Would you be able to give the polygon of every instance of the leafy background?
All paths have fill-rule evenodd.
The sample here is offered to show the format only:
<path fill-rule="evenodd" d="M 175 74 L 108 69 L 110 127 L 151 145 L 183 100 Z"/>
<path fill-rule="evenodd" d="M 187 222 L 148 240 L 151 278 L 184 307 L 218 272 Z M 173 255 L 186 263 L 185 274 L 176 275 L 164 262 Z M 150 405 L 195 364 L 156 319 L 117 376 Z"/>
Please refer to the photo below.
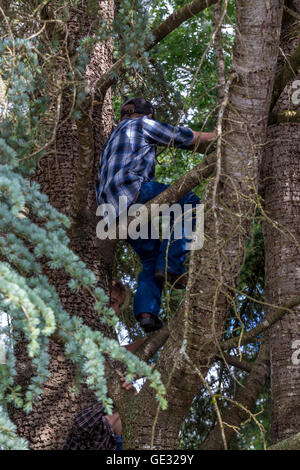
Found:
<path fill-rule="evenodd" d="M 51 138 L 54 124 L 51 106 L 54 91 L 49 85 L 53 78 L 53 70 L 59 76 L 59 47 L 64 25 L 68 19 L 70 3 L 80 8 L 81 1 L 54 0 L 53 5 L 57 6 L 53 38 L 49 44 L 40 43 L 38 35 L 28 39 L 38 32 L 34 14 L 43 2 L 19 0 L 6 5 L 4 12 L 11 21 L 9 33 L 4 21 L 0 27 L 0 65 L 1 69 L 0 94 L 0 144 L 2 172 L 0 182 L 1 217 L 0 232 L 11 233 L 10 238 L 0 239 L 2 275 L 16 286 L 21 284 L 31 300 L 34 328 L 29 330 L 26 323 L 20 325 L 20 331 L 25 331 L 32 348 L 29 352 L 36 359 L 37 374 L 32 383 L 25 404 L 21 400 L 19 390 L 13 387 L 15 360 L 10 336 L 7 363 L 0 365 L 1 383 L 0 448 L 23 448 L 27 445 L 16 436 L 14 427 L 5 413 L 6 404 L 13 401 L 16 406 L 27 406 L 28 410 L 41 391 L 42 384 L 47 377 L 47 352 L 48 338 L 56 323 L 85 334 L 89 341 L 84 348 L 78 346 L 83 337 L 78 332 L 78 345 L 69 340 L 68 355 L 80 364 L 88 349 L 92 350 L 97 364 L 104 362 L 102 356 L 97 354 L 100 338 L 92 335 L 90 331 L 83 331 L 80 323 L 71 323 L 45 278 L 40 291 L 37 286 L 40 279 L 39 257 L 47 255 L 52 267 L 59 268 L 68 259 L 73 278 L 69 287 L 76 290 L 80 285 L 94 289 L 94 278 L 68 250 L 66 236 L 67 219 L 60 217 L 60 225 L 56 226 L 57 216 L 37 187 L 27 187 L 26 180 L 45 153 L 43 146 Z M 175 125 L 187 125 L 195 130 L 212 131 L 216 122 L 218 101 L 217 94 L 218 76 L 213 46 L 206 51 L 213 29 L 213 8 L 208 8 L 179 27 L 170 34 L 149 53 L 140 54 L 152 28 L 158 25 L 174 10 L 186 4 L 183 0 L 122 0 L 117 3 L 117 16 L 112 28 L 99 20 L 95 35 L 84 34 L 72 58 L 72 67 L 65 78 L 69 94 L 77 95 L 72 117 L 80 117 L 80 106 L 84 98 L 84 72 L 89 60 L 89 54 L 95 42 L 114 36 L 114 61 L 126 54 L 127 71 L 112 88 L 112 98 L 115 122 L 119 120 L 122 101 L 133 96 L 142 96 L 155 104 L 157 120 Z M 238 290 L 244 293 L 236 296 L 236 306 L 228 311 L 226 330 L 224 335 L 228 338 L 238 335 L 242 325 L 246 331 L 262 320 L 263 310 L 259 304 L 247 298 L 246 294 L 259 301 L 263 300 L 264 278 L 264 248 L 259 214 L 256 216 L 248 242 L 245 262 L 240 276 Z M 142 333 L 132 316 L 132 301 L 141 265 L 135 254 L 127 245 L 119 243 L 113 275 L 122 280 L 131 291 L 131 303 L 118 320 L 105 306 L 107 301 L 102 290 L 95 290 L 95 308 L 107 312 L 107 321 L 117 325 L 121 339 L 126 342 L 140 338 Z M 180 444 L 182 448 L 197 449 L 216 422 L 209 395 L 203 387 L 196 398 L 182 426 Z M 200 162 L 204 156 L 174 149 L 159 149 L 156 170 L 156 180 L 170 184 Z M 226 397 L 233 398 L 237 381 L 243 382 L 247 374 L 216 362 L 209 375 L 209 384 L 220 397 L 218 403 L 221 410 L 227 406 Z M 16 215 L 30 203 L 45 226 L 45 239 L 54 244 L 58 233 L 60 249 L 49 250 L 36 235 L 35 228 L 29 225 L 25 246 L 21 239 L 24 234 L 17 226 Z M 245 424 L 230 445 L 232 449 L 261 449 L 263 445 L 261 430 L 252 420 Z M 230 1 L 222 31 L 226 73 L 230 70 L 235 31 L 235 12 L 234 1 Z M 268 444 L 270 419 L 269 402 L 270 389 L 267 384 L 253 411 L 265 430 L 265 439 Z M 166 320 L 175 312 L 182 301 L 182 293 L 166 289 L 163 297 L 161 317 Z M 11 302 L 8 309 L 9 289 L 2 288 L 0 295 L 0 308 L 18 318 L 19 302 Z M 36 313 L 43 299 L 53 309 L 42 325 Z M 257 357 L 259 338 L 258 344 L 243 347 L 244 358 L 251 362 Z M 143 373 L 152 378 L 163 401 L 163 391 L 158 377 L 152 376 L 149 370 L 142 369 Z M 90 382 L 98 394 L 109 406 L 103 381 L 99 387 Z M 121 349 L 100 340 L 116 358 L 121 358 Z M 91 13 L 96 12 L 96 2 L 90 1 L 88 7 Z M 20 262 L 18 254 L 26 252 L 28 256 Z M 6 223 L 10 214 L 15 214 L 10 226 Z M 94 372 L 92 366 L 85 372 L 88 377 Z M 200 198 L 204 188 L 200 186 L 196 190 Z M 41 66 L 40 54 L 48 58 Z M 3 334 L 11 334 L 11 329 L 4 327 Z M 205 58 L 199 70 L 199 63 L 206 52 Z M 31 243 L 31 251 L 24 250 Z M 133 375 L 140 365 L 136 363 Z"/>

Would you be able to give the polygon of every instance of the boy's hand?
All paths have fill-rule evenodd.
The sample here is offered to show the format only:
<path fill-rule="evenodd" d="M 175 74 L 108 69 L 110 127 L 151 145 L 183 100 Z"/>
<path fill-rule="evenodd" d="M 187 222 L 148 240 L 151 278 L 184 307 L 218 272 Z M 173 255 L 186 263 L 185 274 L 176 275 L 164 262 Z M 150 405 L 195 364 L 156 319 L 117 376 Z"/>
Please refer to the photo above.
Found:
<path fill-rule="evenodd" d="M 126 391 L 130 391 L 130 390 L 134 391 L 134 393 L 135 397 L 138 393 L 138 392 L 135 388 L 132 383 L 128 382 L 126 382 L 125 378 L 122 374 L 120 377 L 121 382 L 123 382 L 122 385 L 122 389 L 123 387 Z"/>
<path fill-rule="evenodd" d="M 214 145 L 216 144 L 211 144 L 215 139 L 216 141 L 217 134 L 216 129 L 212 132 L 203 132 L 193 131 L 194 137 L 192 145 L 188 149 L 194 151 L 201 153 L 206 153 L 207 149 L 210 149 L 210 151 L 214 150 Z"/>

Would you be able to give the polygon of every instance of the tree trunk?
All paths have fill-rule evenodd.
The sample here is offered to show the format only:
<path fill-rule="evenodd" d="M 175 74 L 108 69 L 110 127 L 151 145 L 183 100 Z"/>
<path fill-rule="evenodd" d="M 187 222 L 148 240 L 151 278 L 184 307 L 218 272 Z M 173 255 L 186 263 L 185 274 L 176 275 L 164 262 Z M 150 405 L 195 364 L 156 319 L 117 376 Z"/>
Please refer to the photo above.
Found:
<path fill-rule="evenodd" d="M 51 363 L 49 369 L 51 374 L 43 389 L 43 394 L 31 413 L 26 415 L 18 410 L 11 410 L 12 419 L 17 425 L 22 436 L 28 440 L 31 449 L 48 450 L 60 449 L 72 424 L 75 414 L 95 400 L 93 394 L 84 386 L 80 395 L 75 395 L 71 388 L 74 383 L 74 368 L 70 361 L 66 360 L 62 347 L 52 341 L 50 345 Z M 75 177 L 78 164 L 78 133 L 75 121 L 70 118 L 65 121 L 70 109 L 70 101 L 63 94 L 61 110 L 55 143 L 39 163 L 34 179 L 40 184 L 42 192 L 47 194 L 52 205 L 60 211 L 70 216 L 72 196 L 78 189 L 75 183 Z M 94 153 L 91 165 L 91 180 L 86 182 L 89 188 L 87 206 L 94 216 L 96 212 L 95 186 L 100 150 L 112 129 L 113 123 L 113 115 L 110 98 L 110 92 L 108 92 L 103 103 L 93 108 L 92 120 L 85 125 L 91 126 L 94 142 Z M 102 289 L 108 291 L 110 273 L 106 269 L 106 265 L 98 254 L 96 243 L 96 227 L 85 220 L 77 222 L 76 230 L 72 230 L 71 247 L 95 274 Z M 86 293 L 73 294 L 67 286 L 68 280 L 63 271 L 52 271 L 44 266 L 45 272 L 59 294 L 63 306 L 69 314 L 83 317 L 86 324 L 95 329 L 105 329 L 93 309 L 93 298 L 87 298 Z M 87 81 L 91 84 L 112 66 L 112 40 L 95 47 L 87 73 Z M 81 15 L 75 19 L 72 10 L 68 26 L 68 30 L 74 44 L 82 32 L 87 31 L 92 19 L 87 12 L 87 2 L 83 2 Z M 31 368 L 23 344 L 18 344 L 18 357 L 19 383 L 25 387 L 31 375 Z M 114 14 L 114 0 L 99 1 L 102 17 L 111 22 Z M 111 336 L 112 331 L 105 332 Z"/>
<path fill-rule="evenodd" d="M 216 177 L 210 184 L 205 200 L 206 210 L 205 245 L 200 253 L 192 253 L 190 268 L 190 279 L 183 308 L 170 323 L 170 336 L 160 356 L 157 366 L 167 387 L 168 410 L 162 413 L 155 405 L 154 391 L 146 384 L 138 396 L 120 403 L 125 448 L 138 449 L 171 449 L 177 447 L 178 432 L 185 415 L 203 380 L 217 351 L 227 310 L 243 260 L 249 224 L 256 208 L 258 166 L 264 142 L 278 49 L 282 7 L 282 0 L 269 2 L 237 0 L 237 35 L 234 53 L 232 83 L 229 92 L 229 106 L 225 110 L 223 125 L 222 159 L 218 154 Z M 32 449 L 60 449 L 75 414 L 94 399 L 86 388 L 78 398 L 70 389 L 74 372 L 72 365 L 66 360 L 61 348 L 53 343 L 51 347 L 51 376 L 44 388 L 44 392 L 33 412 L 28 415 L 14 411 L 14 419 L 24 437 L 28 439 Z M 48 194 L 53 205 L 66 214 L 70 214 L 75 182 L 75 173 L 78 161 L 78 136 L 75 122 L 69 119 L 58 128 L 55 145 L 41 161 L 35 176 L 43 191 Z M 104 267 L 95 245 L 95 226 L 83 225 L 77 219 L 72 237 L 72 247 L 95 273 L 102 287 L 108 288 L 109 273 Z M 60 295 L 63 304 L 69 313 L 83 316 L 86 323 L 95 328 L 104 329 L 92 311 L 92 301 L 80 294 L 74 295 L 69 292 L 64 273 L 48 273 Z M 93 122 L 95 153 L 91 176 L 92 182 L 97 168 L 99 151 L 111 129 L 112 115 L 108 94 L 105 103 L 93 108 Z M 112 45 L 108 44 L 96 50 L 89 72 L 91 82 L 109 69 L 111 62 Z M 289 173 L 289 167 L 278 165 L 282 186 L 287 190 L 281 174 L 290 174 L 288 183 L 293 182 L 285 196 L 296 200 L 296 176 Z M 24 357 L 24 344 L 19 352 L 20 383 L 25 384 L 31 372 L 30 366 Z M 100 1 L 103 16 L 111 18 L 113 14 L 113 0 Z M 92 183 L 88 198 L 88 208 L 95 214 L 94 189 Z M 60 123 L 68 114 L 68 100 L 63 99 Z M 269 181 L 266 191 L 270 196 L 268 210 L 275 206 L 271 197 L 273 181 Z M 266 170 L 280 160 L 266 157 Z M 76 38 L 79 25 L 70 21 L 70 29 Z M 275 251 L 273 261 L 268 259 L 267 269 L 278 260 Z M 82 14 L 79 22 L 88 25 L 88 17 Z M 271 244 L 273 229 L 269 233 L 267 243 Z M 268 286 L 276 284 L 276 279 L 270 278 Z M 290 338 L 296 334 L 285 328 Z M 277 351 L 284 350 L 282 340 Z M 291 219 L 296 204 L 289 212 Z M 276 173 L 272 167 L 271 176 Z"/>
<path fill-rule="evenodd" d="M 161 373 L 167 388 L 168 410 L 161 413 L 153 404 L 154 397 L 151 389 L 145 385 L 137 398 L 139 403 L 143 404 L 143 414 L 134 409 L 129 412 L 133 423 L 129 429 L 125 429 L 124 438 L 128 448 L 157 449 L 171 449 L 177 447 L 178 432 L 185 415 L 201 385 L 207 371 L 218 348 L 217 343 L 221 336 L 228 303 L 225 293 L 232 295 L 230 288 L 234 288 L 238 274 L 242 264 L 250 219 L 254 215 L 257 186 L 258 164 L 264 142 L 278 51 L 282 9 L 282 1 L 276 1 L 271 4 L 257 0 L 251 2 L 240 0 L 237 4 L 237 23 L 238 31 L 234 52 L 233 71 L 237 74 L 230 88 L 229 99 L 230 107 L 226 107 L 223 131 L 226 135 L 222 147 L 221 173 L 217 171 L 218 188 L 212 183 L 206 199 L 205 243 L 202 250 L 194 255 L 190 267 L 190 283 L 187 288 L 187 296 L 182 309 L 170 323 L 170 336 L 161 353 L 157 368 Z M 194 294 L 191 299 L 189 293 Z"/>
<path fill-rule="evenodd" d="M 300 129 L 298 124 L 292 123 L 281 123 L 268 126 L 268 141 L 263 162 L 263 178 L 265 206 L 265 210 L 270 220 L 264 223 L 264 231 L 266 262 L 265 296 L 268 303 L 276 305 L 287 301 L 299 293 L 300 283 L 299 260 L 300 255 L 299 246 L 300 238 L 299 221 L 300 199 L 299 189 L 300 185 L 300 164 L 299 160 L 300 142 Z M 291 436 L 300 430 L 300 367 L 293 360 L 294 342 L 300 338 L 300 323 L 299 318 L 300 310 L 297 306 L 292 312 L 286 315 L 270 329 L 271 391 L 271 442 L 275 443 Z M 299 46 L 299 22 L 286 12 L 283 18 L 281 41 L 281 47 L 288 60 L 289 55 Z M 292 83 L 300 77 L 296 68 L 291 79 L 280 96 L 273 111 L 279 112 L 287 110 L 295 110 L 296 106 L 291 98 L 293 91 L 291 87 Z M 300 6 L 298 1 L 289 1 L 286 5 L 299 14 Z M 281 56 L 278 68 L 283 66 L 284 60 Z M 271 313 L 271 309 L 266 309 L 266 318 Z"/>

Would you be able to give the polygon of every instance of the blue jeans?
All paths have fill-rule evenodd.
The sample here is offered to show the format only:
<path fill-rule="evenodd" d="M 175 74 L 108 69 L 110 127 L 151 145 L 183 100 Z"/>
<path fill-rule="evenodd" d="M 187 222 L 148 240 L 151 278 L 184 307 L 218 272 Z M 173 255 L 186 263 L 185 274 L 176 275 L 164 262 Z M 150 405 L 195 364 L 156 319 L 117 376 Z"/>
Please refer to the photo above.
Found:
<path fill-rule="evenodd" d="M 167 272 L 182 275 L 184 272 L 184 265 L 187 239 L 183 236 L 179 239 L 174 239 L 174 233 L 172 230 L 170 240 L 164 239 L 162 242 L 158 239 L 150 238 L 150 231 L 151 223 L 149 223 L 148 231 L 149 235 L 149 239 L 140 239 L 134 240 L 128 237 L 127 240 L 139 257 L 142 263 L 142 270 L 138 278 L 138 285 L 134 300 L 134 315 L 136 319 L 139 314 L 146 312 L 158 316 L 161 304 L 161 296 L 163 284 L 154 277 L 156 271 L 166 271 L 166 254 L 167 256 Z M 143 204 L 152 199 L 166 189 L 168 185 L 154 181 L 142 183 L 139 195 L 135 203 Z M 192 204 L 193 207 L 200 203 L 200 199 L 194 193 L 190 192 L 177 202 L 183 207 L 184 204 Z"/>

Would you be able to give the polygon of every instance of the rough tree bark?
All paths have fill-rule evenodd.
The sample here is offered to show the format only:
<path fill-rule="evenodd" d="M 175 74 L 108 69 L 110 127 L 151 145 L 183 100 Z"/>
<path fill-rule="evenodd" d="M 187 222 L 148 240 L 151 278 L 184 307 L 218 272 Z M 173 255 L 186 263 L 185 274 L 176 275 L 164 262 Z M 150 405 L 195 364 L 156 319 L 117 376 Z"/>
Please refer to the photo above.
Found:
<path fill-rule="evenodd" d="M 298 123 L 280 123 L 269 126 L 267 144 L 263 161 L 262 176 L 265 191 L 264 196 L 266 213 L 270 220 L 264 224 L 264 231 L 266 262 L 265 297 L 269 303 L 277 305 L 290 299 L 299 293 L 300 283 L 300 276 L 298 262 L 300 254 L 299 248 L 300 238 L 299 222 L 300 196 L 299 190 L 300 184 L 300 165 L 299 161 L 300 141 L 300 128 Z M 293 348 L 293 342 L 300 339 L 300 310 L 297 306 L 292 312 L 285 316 L 270 329 L 271 391 L 271 441 L 274 443 L 290 437 L 300 430 L 300 366 L 292 362 Z M 280 58 L 278 65 L 278 73 L 284 65 L 286 71 L 294 66 L 289 61 L 290 56 L 299 46 L 299 22 L 289 13 L 285 12 L 282 25 L 281 42 L 280 46 L 285 56 Z M 278 113 L 288 110 L 295 111 L 298 107 L 293 103 L 291 86 L 294 80 L 299 80 L 299 70 L 296 66 L 291 73 L 284 89 L 277 97 L 278 99 L 273 110 Z M 285 4 L 293 11 L 300 14 L 300 1 L 289 1 Z M 266 309 L 266 316 L 273 314 L 272 309 Z M 279 78 L 287 74 L 280 73 Z"/>
<path fill-rule="evenodd" d="M 274 445 L 269 447 L 267 450 L 300 450 L 300 433 L 297 434 L 283 441 L 281 441 Z"/>
<path fill-rule="evenodd" d="M 109 42 L 96 47 L 88 69 L 87 79 L 90 96 L 83 106 L 84 114 L 76 123 L 71 119 L 66 119 L 70 110 L 70 98 L 66 98 L 67 89 L 62 97 L 56 139 L 47 156 L 42 159 L 36 171 L 35 180 L 40 183 L 42 191 L 48 195 L 52 204 L 73 219 L 73 225 L 70 233 L 72 247 L 95 273 L 101 286 L 107 291 L 108 287 L 109 269 L 98 242 L 95 238 L 95 226 L 89 223 L 89 214 L 95 214 L 95 199 L 93 182 L 97 169 L 99 152 L 111 129 L 113 120 L 110 102 L 110 92 L 103 88 L 92 113 L 92 120 L 89 116 L 91 101 L 96 82 L 101 77 L 106 77 L 112 65 L 112 44 Z M 38 404 L 28 416 L 17 410 L 9 410 L 14 422 L 18 425 L 21 435 L 27 438 L 32 449 L 60 449 L 75 413 L 93 400 L 92 394 L 85 388 L 79 398 L 74 395 L 70 388 L 73 382 L 74 371 L 72 366 L 65 358 L 61 347 L 53 341 L 50 350 L 52 355 L 51 376 L 44 388 L 42 397 Z M 56 287 L 64 307 L 69 313 L 84 316 L 85 322 L 94 328 L 103 330 L 103 326 L 93 314 L 92 303 L 84 294 L 72 295 L 67 287 L 67 281 L 63 272 L 51 273 L 45 265 L 45 272 Z M 204 1 L 195 0 L 166 19 L 154 32 L 155 41 L 147 45 L 149 49 L 185 20 L 197 13 L 217 0 Z M 87 4 L 84 0 L 79 7 L 80 13 L 77 17 L 71 12 L 71 18 L 67 25 L 68 33 L 69 54 L 74 53 L 77 39 L 89 29 L 91 23 L 87 11 Z M 19 375 L 18 382 L 25 387 L 32 373 L 30 363 L 26 358 L 25 345 L 20 343 L 17 350 Z M 100 9 L 104 18 L 111 20 L 113 16 L 114 6 L 113 0 L 99 1 Z M 113 378 L 109 377 L 109 381 L 119 399 L 122 394 Z M 46 3 L 43 14 L 46 21 L 51 15 L 51 6 Z M 47 35 L 53 33 L 53 22 L 46 29 Z M 94 152 L 90 144 L 88 140 L 94 140 Z M 55 70 L 55 81 L 59 76 L 59 71 Z M 88 207 L 84 204 L 88 197 Z"/>
<path fill-rule="evenodd" d="M 237 4 L 237 18 L 238 32 L 234 52 L 233 70 L 237 75 L 237 79 L 230 88 L 229 101 L 230 107 L 226 108 L 223 130 L 226 135 L 222 148 L 222 171 L 217 173 L 206 198 L 206 211 L 205 243 L 200 255 L 196 254 L 190 269 L 190 283 L 187 289 L 187 297 L 183 308 L 169 324 L 170 335 L 160 356 L 157 367 L 164 378 L 167 387 L 168 411 L 157 413 L 157 409 L 153 405 L 153 392 L 145 385 L 137 398 L 138 406 L 123 407 L 124 416 L 129 416 L 133 424 L 125 426 L 124 433 L 125 444 L 130 448 L 157 449 L 165 449 L 176 448 L 179 427 L 194 397 L 202 384 L 200 376 L 204 376 L 218 347 L 216 343 L 221 334 L 228 303 L 225 285 L 235 286 L 235 282 L 242 264 L 249 220 L 254 213 L 257 187 L 258 165 L 266 134 L 266 127 L 277 58 L 282 10 L 282 1 L 268 2 L 239 0 Z M 151 439 L 152 426 L 155 419 L 154 439 Z M 143 413 L 138 412 L 143 403 Z M 189 292 L 194 296 L 190 299 Z"/>
<path fill-rule="evenodd" d="M 84 168 L 87 174 L 86 184 L 89 193 L 85 195 L 87 205 L 92 214 L 96 214 L 95 187 L 95 179 L 100 151 L 113 126 L 113 116 L 109 91 L 106 95 L 105 101 L 94 107 L 90 120 L 85 114 L 77 125 L 72 118 L 65 120 L 70 110 L 70 101 L 66 96 L 67 89 L 62 98 L 61 110 L 55 143 L 40 161 L 34 177 L 41 187 L 41 191 L 47 194 L 52 205 L 60 211 L 71 217 L 79 205 L 72 198 L 75 182 L 78 164 L 78 135 L 84 138 L 80 151 L 84 153 L 84 139 L 86 132 L 92 132 L 94 143 L 94 152 L 90 169 Z M 53 450 L 61 448 L 76 413 L 95 400 L 93 394 L 85 387 L 79 396 L 75 395 L 71 388 L 74 382 L 74 367 L 65 357 L 62 347 L 51 340 L 50 348 L 51 358 L 50 370 L 51 374 L 43 389 L 43 394 L 31 413 L 27 415 L 17 410 L 11 410 L 11 414 L 19 429 L 20 434 L 28 440 L 31 449 Z M 88 224 L 84 218 L 79 218 L 74 225 L 76 229 L 71 231 L 71 247 L 95 274 L 101 287 L 107 292 L 109 287 L 109 275 L 95 245 L 95 227 Z M 62 304 L 69 314 L 84 317 L 85 323 L 94 328 L 104 330 L 103 326 L 93 310 L 93 300 L 88 298 L 84 292 L 73 294 L 67 286 L 68 281 L 64 272 L 49 270 L 45 265 L 44 270 L 59 293 Z M 87 73 L 87 80 L 91 87 L 97 78 L 112 66 L 112 40 L 95 47 Z M 93 18 L 88 15 L 85 1 L 82 6 L 78 6 L 81 14 L 76 16 L 70 8 L 71 15 L 67 26 L 73 47 L 80 36 L 86 34 Z M 31 374 L 31 368 L 24 352 L 24 344 L 20 344 L 18 354 L 19 383 L 26 385 Z M 110 22 L 114 16 L 114 0 L 99 1 L 101 15 Z M 106 333 L 112 335 L 111 330 Z"/>
<path fill-rule="evenodd" d="M 230 107 L 226 107 L 223 127 L 226 137 L 222 143 L 222 161 L 218 158 L 216 178 L 211 183 L 205 200 L 207 209 L 205 247 L 192 261 L 187 296 L 184 307 L 169 324 L 170 335 L 161 354 L 157 367 L 167 384 L 169 409 L 156 415 L 153 392 L 146 383 L 138 397 L 118 402 L 122 419 L 125 448 L 145 449 L 149 448 L 164 449 L 176 448 L 179 428 L 186 413 L 201 384 L 200 375 L 204 376 L 218 349 L 217 341 L 220 337 L 228 304 L 226 284 L 233 288 L 243 261 L 245 243 L 250 219 L 255 210 L 258 166 L 264 140 L 278 49 L 283 0 L 269 2 L 237 0 L 237 23 L 238 29 L 233 62 L 234 81 L 230 88 L 229 99 Z M 60 447 L 75 413 L 91 401 L 92 397 L 87 391 L 80 398 L 75 397 L 69 389 L 72 379 L 73 368 L 65 359 L 61 349 L 53 343 L 52 354 L 51 376 L 45 387 L 44 395 L 35 410 L 27 417 L 15 412 L 14 421 L 20 425 L 22 435 L 28 438 L 32 448 L 51 449 Z M 74 170 L 77 164 L 77 132 L 74 122 L 68 120 L 59 129 L 55 148 L 41 163 L 36 175 L 37 179 L 55 207 L 69 215 L 71 209 L 72 191 L 74 183 Z M 73 231 L 73 247 L 99 277 L 99 281 L 106 290 L 109 276 L 101 267 L 95 252 L 93 229 Z M 90 302 L 82 296 L 66 295 L 66 280 L 62 274 L 55 272 L 55 283 L 65 307 L 71 313 L 84 316 L 86 323 L 100 329 L 99 321 L 94 318 Z M 95 108 L 93 121 L 96 155 L 111 129 L 112 115 L 108 97 L 106 104 Z M 104 73 L 103 78 L 111 63 L 111 45 L 107 45 L 104 50 L 95 52 L 95 67 L 91 67 L 91 74 Z M 113 11 L 113 0 L 101 2 L 103 14 L 111 18 Z M 93 213 L 94 195 L 91 187 L 89 198 L 89 207 Z M 64 102 L 61 117 L 66 116 L 68 104 Z M 154 419 L 155 425 L 153 440 L 152 433 Z"/>

